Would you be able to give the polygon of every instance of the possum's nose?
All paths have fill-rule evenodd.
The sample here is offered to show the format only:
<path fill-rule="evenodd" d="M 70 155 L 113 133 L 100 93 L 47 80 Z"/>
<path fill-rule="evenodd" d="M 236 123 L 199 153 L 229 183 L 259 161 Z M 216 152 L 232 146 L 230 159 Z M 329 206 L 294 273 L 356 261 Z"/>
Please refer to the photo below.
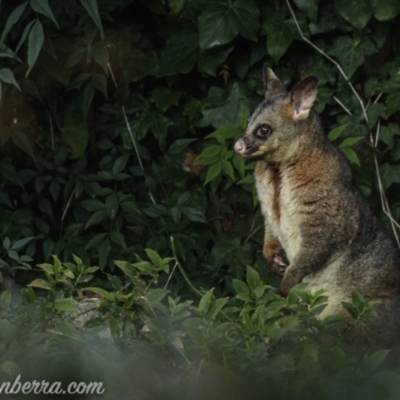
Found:
<path fill-rule="evenodd" d="M 234 146 L 234 150 L 239 154 L 243 154 L 245 151 L 246 147 L 244 142 L 243 139 L 239 139 L 235 144 Z"/>

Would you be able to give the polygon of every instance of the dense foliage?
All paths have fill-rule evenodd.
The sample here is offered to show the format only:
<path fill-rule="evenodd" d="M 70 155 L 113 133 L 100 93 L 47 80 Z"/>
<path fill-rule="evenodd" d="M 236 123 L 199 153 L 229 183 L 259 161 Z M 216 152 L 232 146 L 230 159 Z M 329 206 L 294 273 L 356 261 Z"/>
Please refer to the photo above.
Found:
<path fill-rule="evenodd" d="M 0 265 L 3 277 L 11 276 L 21 284 L 43 289 L 24 288 L 22 306 L 10 310 L 9 291 L 2 294 L 0 364 L 6 372 L 21 367 L 17 351 L 10 344 L 28 322 L 34 324 L 29 338 L 53 345 L 59 331 L 64 338 L 85 335 L 63 319 L 93 292 L 104 300 L 99 303 L 117 345 L 132 347 L 131 341 L 156 345 L 166 363 L 167 353 L 181 358 L 175 364 L 199 377 L 203 362 L 210 363 L 208 375 L 218 366 L 230 364 L 249 373 L 257 368 L 278 394 L 280 379 L 310 388 L 310 383 L 318 374 L 329 372 L 326 380 L 359 363 L 345 356 L 334 344 L 328 349 L 319 342 L 320 332 L 333 332 L 343 321 L 334 319 L 328 328 L 315 318 L 326 300 L 322 293 L 314 297 L 299 289 L 285 300 L 276 293 L 277 278 L 270 273 L 261 254 L 263 230 L 253 183 L 253 164 L 245 164 L 231 147 L 244 130 L 249 114 L 262 97 L 261 66 L 267 61 L 288 88 L 302 76 L 316 74 L 320 83 L 316 107 L 330 136 L 351 162 L 356 181 L 394 236 L 400 219 L 400 95 L 400 3 L 395 0 L 361 0 L 355 8 L 350 1 L 306 0 L 279 1 L 245 0 L 34 0 L 2 2 L 0 17 L 0 133 L 2 157 L 0 161 L 0 237 L 3 248 Z M 354 294 L 353 305 L 346 306 L 357 322 L 371 307 Z M 375 362 L 365 357 L 358 376 L 362 380 L 377 368 L 383 353 L 377 353 Z M 388 388 L 398 386 L 398 377 L 382 374 Z M 340 360 L 327 366 L 323 360 Z M 104 326 L 104 320 L 98 318 L 97 325 Z M 9 361 L 14 368 L 3 367 Z"/>

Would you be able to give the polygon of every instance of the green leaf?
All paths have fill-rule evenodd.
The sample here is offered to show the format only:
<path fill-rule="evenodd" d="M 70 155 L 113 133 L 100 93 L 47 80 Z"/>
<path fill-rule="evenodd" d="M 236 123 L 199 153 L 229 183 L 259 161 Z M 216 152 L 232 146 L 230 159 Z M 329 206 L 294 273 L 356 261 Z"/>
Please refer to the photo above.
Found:
<path fill-rule="evenodd" d="M 202 53 L 200 58 L 198 64 L 199 71 L 216 77 L 216 71 L 218 67 L 223 65 L 226 60 L 228 56 L 234 49 L 234 44 L 228 44 L 226 45 L 206 50 Z"/>
<path fill-rule="evenodd" d="M 83 116 L 86 117 L 94 96 L 94 88 L 92 82 L 89 82 L 85 87 L 81 98 L 82 110 Z"/>
<path fill-rule="evenodd" d="M 391 350 L 380 350 L 371 354 L 366 360 L 366 365 L 368 372 L 372 372 L 376 370 L 383 362 L 386 358 L 390 351 Z"/>
<path fill-rule="evenodd" d="M 10 290 L 5 290 L 1 293 L 0 298 L 0 312 L 2 312 L 6 311 L 9 307 L 11 303 L 11 294 Z"/>
<path fill-rule="evenodd" d="M 248 88 L 243 84 L 239 82 L 235 82 L 225 90 L 217 87 L 211 87 L 208 92 L 207 100 L 203 107 L 202 111 L 204 118 L 195 125 L 200 127 L 211 126 L 217 128 L 224 126 L 238 126 L 242 115 L 247 111 L 255 108 L 257 101 L 249 95 Z"/>
<path fill-rule="evenodd" d="M 98 254 L 99 263 L 99 267 L 102 269 L 106 266 L 107 262 L 107 258 L 111 250 L 111 243 L 110 239 L 107 238 L 100 244 Z"/>
<path fill-rule="evenodd" d="M 387 108 L 387 115 L 388 117 L 400 110 L 400 97 L 398 91 L 394 91 L 390 93 L 389 93 L 386 98 Z"/>
<path fill-rule="evenodd" d="M 258 288 L 262 286 L 263 284 L 261 280 L 257 271 L 253 268 L 249 266 L 247 266 L 247 281 L 248 285 L 253 292 Z"/>
<path fill-rule="evenodd" d="M 107 318 L 109 326 L 112 336 L 114 340 L 118 340 L 120 338 L 121 332 L 121 327 L 122 323 L 121 319 L 119 319 L 115 318 L 112 314 L 108 314 Z"/>
<path fill-rule="evenodd" d="M 34 160 L 36 160 L 36 157 L 34 149 L 34 144 L 32 136 L 25 133 L 25 132 L 20 131 L 16 130 L 18 131 L 13 131 L 12 137 L 13 143 L 26 153 Z"/>
<path fill-rule="evenodd" d="M 105 201 L 107 214 L 110 219 L 114 219 L 118 211 L 119 206 L 118 202 L 118 198 L 116 194 L 117 193 L 110 193 L 112 194 L 108 195 Z"/>
<path fill-rule="evenodd" d="M 135 128 L 135 136 L 137 140 L 142 140 L 150 130 L 155 137 L 161 141 L 165 141 L 166 135 L 167 137 L 168 128 L 172 123 L 165 115 L 158 111 L 151 111 L 153 112 L 148 112 L 143 116 L 137 119 L 134 124 Z"/>
<path fill-rule="evenodd" d="M 65 312 L 74 313 L 78 312 L 78 310 L 76 306 L 78 303 L 75 299 L 71 298 L 66 298 L 64 299 L 56 300 L 54 303 L 49 305 L 51 308 L 53 305 L 56 310 Z"/>
<path fill-rule="evenodd" d="M 99 200 L 97 199 L 89 199 L 82 201 L 80 204 L 80 206 L 87 210 L 92 212 L 95 211 L 105 210 L 106 206 L 106 205 Z"/>
<path fill-rule="evenodd" d="M 180 211 L 190 220 L 196 222 L 206 223 L 208 222 L 205 216 L 203 211 L 195 208 L 193 207 L 184 206 L 180 208 Z"/>
<path fill-rule="evenodd" d="M 91 225 L 100 223 L 108 217 L 107 212 L 106 210 L 101 210 L 93 213 L 87 222 L 84 229 L 88 229 Z"/>
<path fill-rule="evenodd" d="M 215 138 L 218 142 L 219 143 L 225 147 L 225 140 L 228 139 L 237 139 L 242 135 L 242 131 L 235 127 L 231 126 L 222 126 L 210 134 L 206 136 L 207 140 L 209 138 Z M 214 155 L 218 154 L 218 152 L 215 154 Z M 208 148 L 211 147 L 210 145 Z"/>
<path fill-rule="evenodd" d="M 130 155 L 128 154 L 123 154 L 122 156 L 118 157 L 114 163 L 112 171 L 113 176 L 115 176 L 124 170 L 129 159 Z"/>
<path fill-rule="evenodd" d="M 348 147 L 342 147 L 341 150 L 345 156 L 350 162 L 360 166 L 360 162 L 357 154 L 354 150 Z"/>
<path fill-rule="evenodd" d="M 329 316 L 324 319 L 323 318 L 322 324 L 323 322 L 323 331 L 332 332 L 336 331 L 346 325 L 346 321 L 347 322 L 345 317 L 340 315 L 329 315 Z"/>
<path fill-rule="evenodd" d="M 34 237 L 26 237 L 28 238 L 21 239 L 16 242 L 12 245 L 11 250 L 17 251 L 20 250 L 25 246 L 31 241 L 36 238 Z"/>
<path fill-rule="evenodd" d="M 123 234 L 121 232 L 115 231 L 111 233 L 110 236 L 111 241 L 121 246 L 125 249 L 126 247 L 125 239 Z"/>
<path fill-rule="evenodd" d="M 337 38 L 329 50 L 328 53 L 338 59 L 343 69 L 350 78 L 358 67 L 361 65 L 364 60 L 365 56 L 374 53 L 376 49 L 370 38 L 366 35 L 360 42 L 349 37 L 344 35 Z"/>
<path fill-rule="evenodd" d="M 226 265 L 230 267 L 234 271 L 242 271 L 245 267 L 253 262 L 254 252 L 253 254 L 254 249 L 253 245 L 249 243 L 242 243 L 241 238 L 228 234 L 223 235 L 221 233 L 218 238 L 215 239 L 215 243 L 211 253 L 213 259 L 213 263 L 217 268 Z"/>
<path fill-rule="evenodd" d="M 48 0 L 30 0 L 30 6 L 31 6 L 33 10 L 46 16 L 53 21 L 55 25 L 59 28 L 59 26 L 56 20 L 48 2 Z"/>
<path fill-rule="evenodd" d="M 182 139 L 178 139 L 172 143 L 170 147 L 169 148 L 167 153 L 171 155 L 177 155 L 182 153 L 188 146 L 190 144 L 199 139 L 184 138 Z"/>
<path fill-rule="evenodd" d="M 178 34 L 171 36 L 167 43 L 166 47 L 161 55 L 158 74 L 160 76 L 174 76 L 179 73 L 187 74 L 193 68 L 199 57 L 199 51 L 198 34 L 191 31 L 180 31 Z"/>
<path fill-rule="evenodd" d="M 365 308 L 365 303 L 364 299 L 359 293 L 354 291 L 351 295 L 352 297 L 352 302 L 357 308 L 360 312 Z"/>
<path fill-rule="evenodd" d="M 87 124 L 81 113 L 75 108 L 72 108 L 66 113 L 64 121 L 64 125 L 61 130 L 61 139 L 64 143 L 70 147 L 70 152 L 71 158 L 81 158 L 84 154 L 86 150 L 88 143 L 89 138 L 88 133 L 88 129 Z"/>
<path fill-rule="evenodd" d="M 94 293 L 99 294 L 105 298 L 106 299 L 113 302 L 114 300 L 114 294 L 107 291 L 101 288 L 93 287 L 86 287 L 81 289 L 84 291 L 89 291 Z"/>
<path fill-rule="evenodd" d="M 208 183 L 214 179 L 218 176 L 219 176 L 222 170 L 222 162 L 220 161 L 210 166 L 207 172 L 206 178 L 204 183 L 204 187 Z"/>
<path fill-rule="evenodd" d="M 389 188 L 393 183 L 400 183 L 400 165 L 395 165 L 388 163 L 386 163 L 379 167 L 379 172 L 382 184 L 385 190 Z"/>
<path fill-rule="evenodd" d="M 341 134 L 347 126 L 347 124 L 343 124 L 345 125 L 341 125 L 331 130 L 328 134 L 328 139 L 331 141 L 333 141 L 337 139 Z"/>
<path fill-rule="evenodd" d="M 21 89 L 15 79 L 13 72 L 8 68 L 4 68 L 0 69 L 0 80 L 6 83 L 12 84 L 14 86 L 20 91 L 21 91 Z"/>
<path fill-rule="evenodd" d="M 22 45 L 24 44 L 32 26 L 35 22 L 35 20 L 32 20 L 26 25 L 19 41 L 15 50 L 16 53 L 18 53 Z"/>
<path fill-rule="evenodd" d="M 157 271 L 153 264 L 147 261 L 140 261 L 133 264 L 133 266 L 143 274 L 154 276 L 157 274 Z"/>
<path fill-rule="evenodd" d="M 9 238 L 7 236 L 3 241 L 3 248 L 4 246 L 5 250 L 9 250 L 10 248 L 11 242 Z"/>
<path fill-rule="evenodd" d="M 400 12 L 400 2 L 397 0 L 387 0 L 383 1 L 379 0 L 369 0 L 370 7 L 375 18 L 380 21 L 387 21 L 392 19 L 397 16 Z"/>
<path fill-rule="evenodd" d="M 320 0 L 294 0 L 294 2 L 301 10 L 305 12 L 308 17 L 314 22 L 318 21 L 317 20 L 318 14 L 318 4 Z"/>
<path fill-rule="evenodd" d="M 108 97 L 107 90 L 107 78 L 102 74 L 93 74 L 92 78 L 92 82 L 93 86 L 94 87 L 98 90 L 103 93 L 106 98 Z"/>
<path fill-rule="evenodd" d="M 226 44 L 236 37 L 237 34 L 239 33 L 246 38 L 256 40 L 256 34 L 259 28 L 259 9 L 253 1 L 247 0 L 237 0 L 233 2 L 226 0 L 218 0 L 209 4 L 199 17 L 199 21 L 200 46 L 202 50 L 209 49 Z"/>
<path fill-rule="evenodd" d="M 346 302 L 342 302 L 342 305 L 345 310 L 355 319 L 357 319 L 359 316 L 359 311 L 353 304 Z"/>
<path fill-rule="evenodd" d="M 42 25 L 38 18 L 29 33 L 28 40 L 28 55 L 27 59 L 28 67 L 25 77 L 27 77 L 34 66 L 44 42 L 44 34 Z"/>
<path fill-rule="evenodd" d="M 265 21 L 262 28 L 262 32 L 267 34 L 267 48 L 268 52 L 275 62 L 279 61 L 292 42 L 299 37 L 299 35 L 294 19 L 285 20 L 283 15 L 279 13 L 271 13 Z"/>
<path fill-rule="evenodd" d="M 128 277 L 133 279 L 134 277 L 135 279 L 138 273 L 137 269 L 135 268 L 133 264 L 126 261 L 114 261 L 115 265 L 122 270 L 123 273 Z"/>
<path fill-rule="evenodd" d="M 237 294 L 243 294 L 241 293 L 250 294 L 250 290 L 247 284 L 241 280 L 237 279 L 233 279 L 232 282 L 232 284 Z"/>
<path fill-rule="evenodd" d="M 359 29 L 363 29 L 371 18 L 371 10 L 369 4 L 369 0 L 358 0 L 356 3 L 351 1 L 345 0 L 335 0 L 335 6 L 344 19 L 352 24 Z"/>
<path fill-rule="evenodd" d="M 233 157 L 232 162 L 235 168 L 239 173 L 240 177 L 243 179 L 245 176 L 245 163 L 244 158 L 237 154 L 236 153 Z"/>
<path fill-rule="evenodd" d="M 25 2 L 19 5 L 12 11 L 8 17 L 3 30 L 0 40 L 0 45 L 2 45 L 7 35 L 15 23 L 18 22 L 28 3 L 28 1 L 25 1 Z"/>
<path fill-rule="evenodd" d="M 199 311 L 200 311 L 202 315 L 204 315 L 208 312 L 210 305 L 214 289 L 215 288 L 212 288 L 204 294 L 200 300 L 199 305 Z"/>
<path fill-rule="evenodd" d="M 198 155 L 196 162 L 197 164 L 201 164 L 201 159 L 215 156 L 219 155 L 222 151 L 226 149 L 226 147 L 225 146 L 217 145 L 212 145 L 207 147 Z"/>
<path fill-rule="evenodd" d="M 100 32 L 101 38 L 104 39 L 104 33 L 101 19 L 98 7 L 98 3 L 97 0 L 80 0 L 82 5 L 86 10 L 96 25 L 98 29 Z"/>
<path fill-rule="evenodd" d="M 160 264 L 161 260 L 161 258 L 154 250 L 146 248 L 145 251 L 147 255 L 153 264 L 154 266 L 158 266 Z"/>
<path fill-rule="evenodd" d="M 365 138 L 362 136 L 360 137 L 350 137 L 345 139 L 339 146 L 339 148 L 349 147 L 353 145 L 363 139 Z"/>
<path fill-rule="evenodd" d="M 235 176 L 234 171 L 232 165 L 229 161 L 225 160 L 221 160 L 222 164 L 222 170 L 233 180 L 231 181 L 235 181 Z"/>
<path fill-rule="evenodd" d="M 53 289 L 49 282 L 44 280 L 44 279 L 39 278 L 37 279 L 36 279 L 27 285 L 29 287 L 35 287 L 47 290 L 53 290 Z"/>
<path fill-rule="evenodd" d="M 168 109 L 173 105 L 179 105 L 179 100 L 182 96 L 182 92 L 171 92 L 168 88 L 164 87 L 157 87 L 152 93 L 150 100 L 155 102 L 157 107 L 163 112 L 164 112 Z"/>
<path fill-rule="evenodd" d="M 166 295 L 170 293 L 170 291 L 169 290 L 161 289 L 152 289 L 147 292 L 146 297 L 149 303 L 152 304 L 159 303 Z"/>
<path fill-rule="evenodd" d="M 226 304 L 228 301 L 228 299 L 226 298 L 219 298 L 214 301 L 213 301 L 209 310 L 206 315 L 206 318 L 210 320 L 214 320 L 222 309 Z"/>

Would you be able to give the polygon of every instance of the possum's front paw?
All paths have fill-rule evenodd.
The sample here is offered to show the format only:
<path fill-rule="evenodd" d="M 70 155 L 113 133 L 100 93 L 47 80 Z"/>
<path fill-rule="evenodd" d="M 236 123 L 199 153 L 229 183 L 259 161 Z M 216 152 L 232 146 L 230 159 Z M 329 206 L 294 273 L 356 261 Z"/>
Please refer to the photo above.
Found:
<path fill-rule="evenodd" d="M 271 270 L 275 273 L 281 276 L 283 276 L 287 267 L 287 265 L 283 260 L 278 254 L 275 254 L 272 260 L 271 266 Z"/>
<path fill-rule="evenodd" d="M 286 272 L 281 282 L 280 287 L 281 294 L 284 296 L 287 296 L 292 287 L 299 283 L 298 279 L 290 273 L 287 273 L 291 271 L 287 270 L 291 267 L 287 267 Z"/>

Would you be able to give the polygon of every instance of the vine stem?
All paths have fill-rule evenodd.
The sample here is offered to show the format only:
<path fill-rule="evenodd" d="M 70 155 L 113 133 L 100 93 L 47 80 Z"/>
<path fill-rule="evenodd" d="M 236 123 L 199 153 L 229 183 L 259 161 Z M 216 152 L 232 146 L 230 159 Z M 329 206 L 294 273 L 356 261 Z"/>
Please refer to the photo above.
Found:
<path fill-rule="evenodd" d="M 121 108 L 125 123 L 132 142 L 140 167 L 144 173 L 145 171 L 141 157 L 138 150 L 137 144 L 134 137 L 127 115 L 126 110 L 124 105 L 121 105 Z M 117 89 L 118 85 L 110 63 L 107 64 L 107 65 L 109 72 L 115 87 Z M 149 196 L 153 204 L 156 204 L 156 202 L 153 195 L 150 190 L 148 192 Z"/>
<path fill-rule="evenodd" d="M 198 296 L 202 297 L 202 294 L 196 289 L 187 276 L 177 256 L 176 247 L 175 249 L 174 239 L 172 235 L 171 238 L 170 236 L 172 250 L 174 258 L 175 258 L 176 264 L 182 275 L 184 279 L 189 286 Z"/>
<path fill-rule="evenodd" d="M 354 87 L 351 83 L 349 79 L 339 63 L 327 54 L 307 38 L 305 36 L 302 31 L 294 12 L 290 4 L 290 0 L 286 0 L 287 5 L 294 20 L 298 31 L 302 39 L 306 42 L 323 56 L 336 66 L 340 73 L 344 78 L 353 92 L 357 99 L 361 107 L 365 119 L 368 123 L 368 119 L 364 103 Z"/>
<path fill-rule="evenodd" d="M 400 225 L 396 222 L 391 214 L 390 207 L 389 207 L 385 193 L 381 179 L 379 169 L 378 163 L 375 153 L 374 156 L 374 161 L 378 182 L 378 184 L 382 209 L 385 214 L 389 219 L 394 235 L 396 241 L 399 248 L 400 248 L 400 243 L 396 228 L 396 227 L 400 229 Z M 370 135 L 370 141 L 374 150 L 378 142 L 380 131 L 380 120 L 378 120 L 376 135 L 375 141 L 374 141 L 372 133 Z"/>

